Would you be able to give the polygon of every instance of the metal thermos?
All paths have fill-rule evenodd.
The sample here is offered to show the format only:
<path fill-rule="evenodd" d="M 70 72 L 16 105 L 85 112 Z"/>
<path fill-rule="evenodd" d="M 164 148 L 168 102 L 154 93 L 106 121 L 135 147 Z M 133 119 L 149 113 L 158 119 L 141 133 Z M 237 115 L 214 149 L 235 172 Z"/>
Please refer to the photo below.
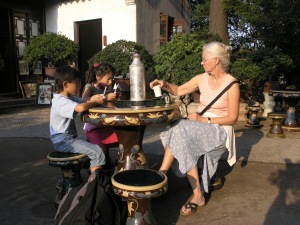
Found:
<path fill-rule="evenodd" d="M 146 90 L 145 73 L 145 69 L 144 65 L 141 61 L 140 59 L 140 55 L 136 53 L 137 54 L 134 54 L 132 63 L 129 67 L 130 73 L 130 99 L 133 105 L 142 105 L 146 99 Z"/>

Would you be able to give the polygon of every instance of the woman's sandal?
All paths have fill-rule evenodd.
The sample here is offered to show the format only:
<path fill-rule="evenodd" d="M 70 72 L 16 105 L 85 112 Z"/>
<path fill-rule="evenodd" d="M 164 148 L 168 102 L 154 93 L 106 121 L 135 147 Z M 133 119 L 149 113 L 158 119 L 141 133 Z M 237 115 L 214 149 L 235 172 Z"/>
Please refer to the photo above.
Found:
<path fill-rule="evenodd" d="M 198 207 L 198 205 L 194 203 L 188 202 L 190 203 L 188 203 L 184 205 L 187 211 L 187 209 L 190 209 L 190 212 L 186 213 L 183 213 L 182 209 L 180 209 L 180 214 L 183 216 L 188 216 L 193 214 L 197 211 Z"/>

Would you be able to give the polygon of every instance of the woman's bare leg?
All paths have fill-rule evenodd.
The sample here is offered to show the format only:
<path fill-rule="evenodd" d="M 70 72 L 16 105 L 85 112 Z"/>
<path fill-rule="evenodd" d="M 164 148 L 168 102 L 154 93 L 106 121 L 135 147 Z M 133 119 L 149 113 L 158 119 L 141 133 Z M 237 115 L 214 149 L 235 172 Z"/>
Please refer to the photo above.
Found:
<path fill-rule="evenodd" d="M 161 166 L 159 170 L 161 172 L 165 174 L 166 174 L 169 169 L 170 168 L 172 163 L 174 159 L 174 157 L 171 152 L 168 146 L 166 144 L 165 151 L 163 161 Z"/>
<path fill-rule="evenodd" d="M 191 203 L 194 203 L 198 205 L 198 206 L 202 206 L 205 205 L 205 199 L 203 193 L 201 189 L 199 177 L 198 170 L 197 166 L 195 166 L 187 173 L 187 177 L 191 187 L 193 191 L 193 196 L 190 200 Z M 181 210 L 184 214 L 190 213 L 191 210 L 186 208 L 184 205 Z"/>

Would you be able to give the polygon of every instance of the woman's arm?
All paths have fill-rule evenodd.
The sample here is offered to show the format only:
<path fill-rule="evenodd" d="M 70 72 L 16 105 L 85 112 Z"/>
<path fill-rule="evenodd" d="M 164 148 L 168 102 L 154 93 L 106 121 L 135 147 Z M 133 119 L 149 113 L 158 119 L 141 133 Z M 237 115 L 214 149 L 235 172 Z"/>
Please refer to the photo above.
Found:
<path fill-rule="evenodd" d="M 202 77 L 201 75 L 197 75 L 190 80 L 184 84 L 180 86 L 174 85 L 176 84 L 169 83 L 165 81 L 161 80 L 155 80 L 150 83 L 150 88 L 152 88 L 157 85 L 160 85 L 162 88 L 164 90 L 175 96 L 180 96 L 192 93 L 195 89 L 196 90 L 199 85 L 200 82 L 201 84 Z"/>

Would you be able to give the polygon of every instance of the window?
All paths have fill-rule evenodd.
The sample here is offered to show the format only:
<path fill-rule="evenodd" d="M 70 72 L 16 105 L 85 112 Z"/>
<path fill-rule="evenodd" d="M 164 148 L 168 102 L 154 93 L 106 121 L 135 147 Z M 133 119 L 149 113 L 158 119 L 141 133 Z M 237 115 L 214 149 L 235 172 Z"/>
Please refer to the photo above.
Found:
<path fill-rule="evenodd" d="M 178 34 L 183 33 L 183 24 L 184 26 L 183 21 L 182 19 L 176 19 L 174 20 L 173 29 L 173 34 Z"/>
<path fill-rule="evenodd" d="M 184 31 L 184 24 L 182 19 L 174 19 L 174 18 L 169 16 L 166 14 L 161 14 L 160 17 L 160 45 L 162 45 L 169 41 L 172 34 L 176 34 L 183 33 Z"/>
<path fill-rule="evenodd" d="M 161 45 L 165 44 L 168 40 L 169 39 L 168 24 L 168 15 L 165 14 L 161 14 L 160 17 L 160 45 Z"/>
<path fill-rule="evenodd" d="M 31 19 L 29 21 L 29 26 L 30 30 L 29 28 L 30 34 L 30 38 L 33 38 L 39 36 L 40 34 L 39 29 L 40 31 L 40 23 L 39 21 L 35 21 Z"/>
<path fill-rule="evenodd" d="M 40 21 L 29 18 L 29 15 L 25 13 L 21 13 L 15 12 L 14 15 L 14 24 L 15 38 L 17 50 L 17 55 L 19 58 L 23 56 L 23 50 L 30 40 L 39 35 L 40 35 Z"/>

